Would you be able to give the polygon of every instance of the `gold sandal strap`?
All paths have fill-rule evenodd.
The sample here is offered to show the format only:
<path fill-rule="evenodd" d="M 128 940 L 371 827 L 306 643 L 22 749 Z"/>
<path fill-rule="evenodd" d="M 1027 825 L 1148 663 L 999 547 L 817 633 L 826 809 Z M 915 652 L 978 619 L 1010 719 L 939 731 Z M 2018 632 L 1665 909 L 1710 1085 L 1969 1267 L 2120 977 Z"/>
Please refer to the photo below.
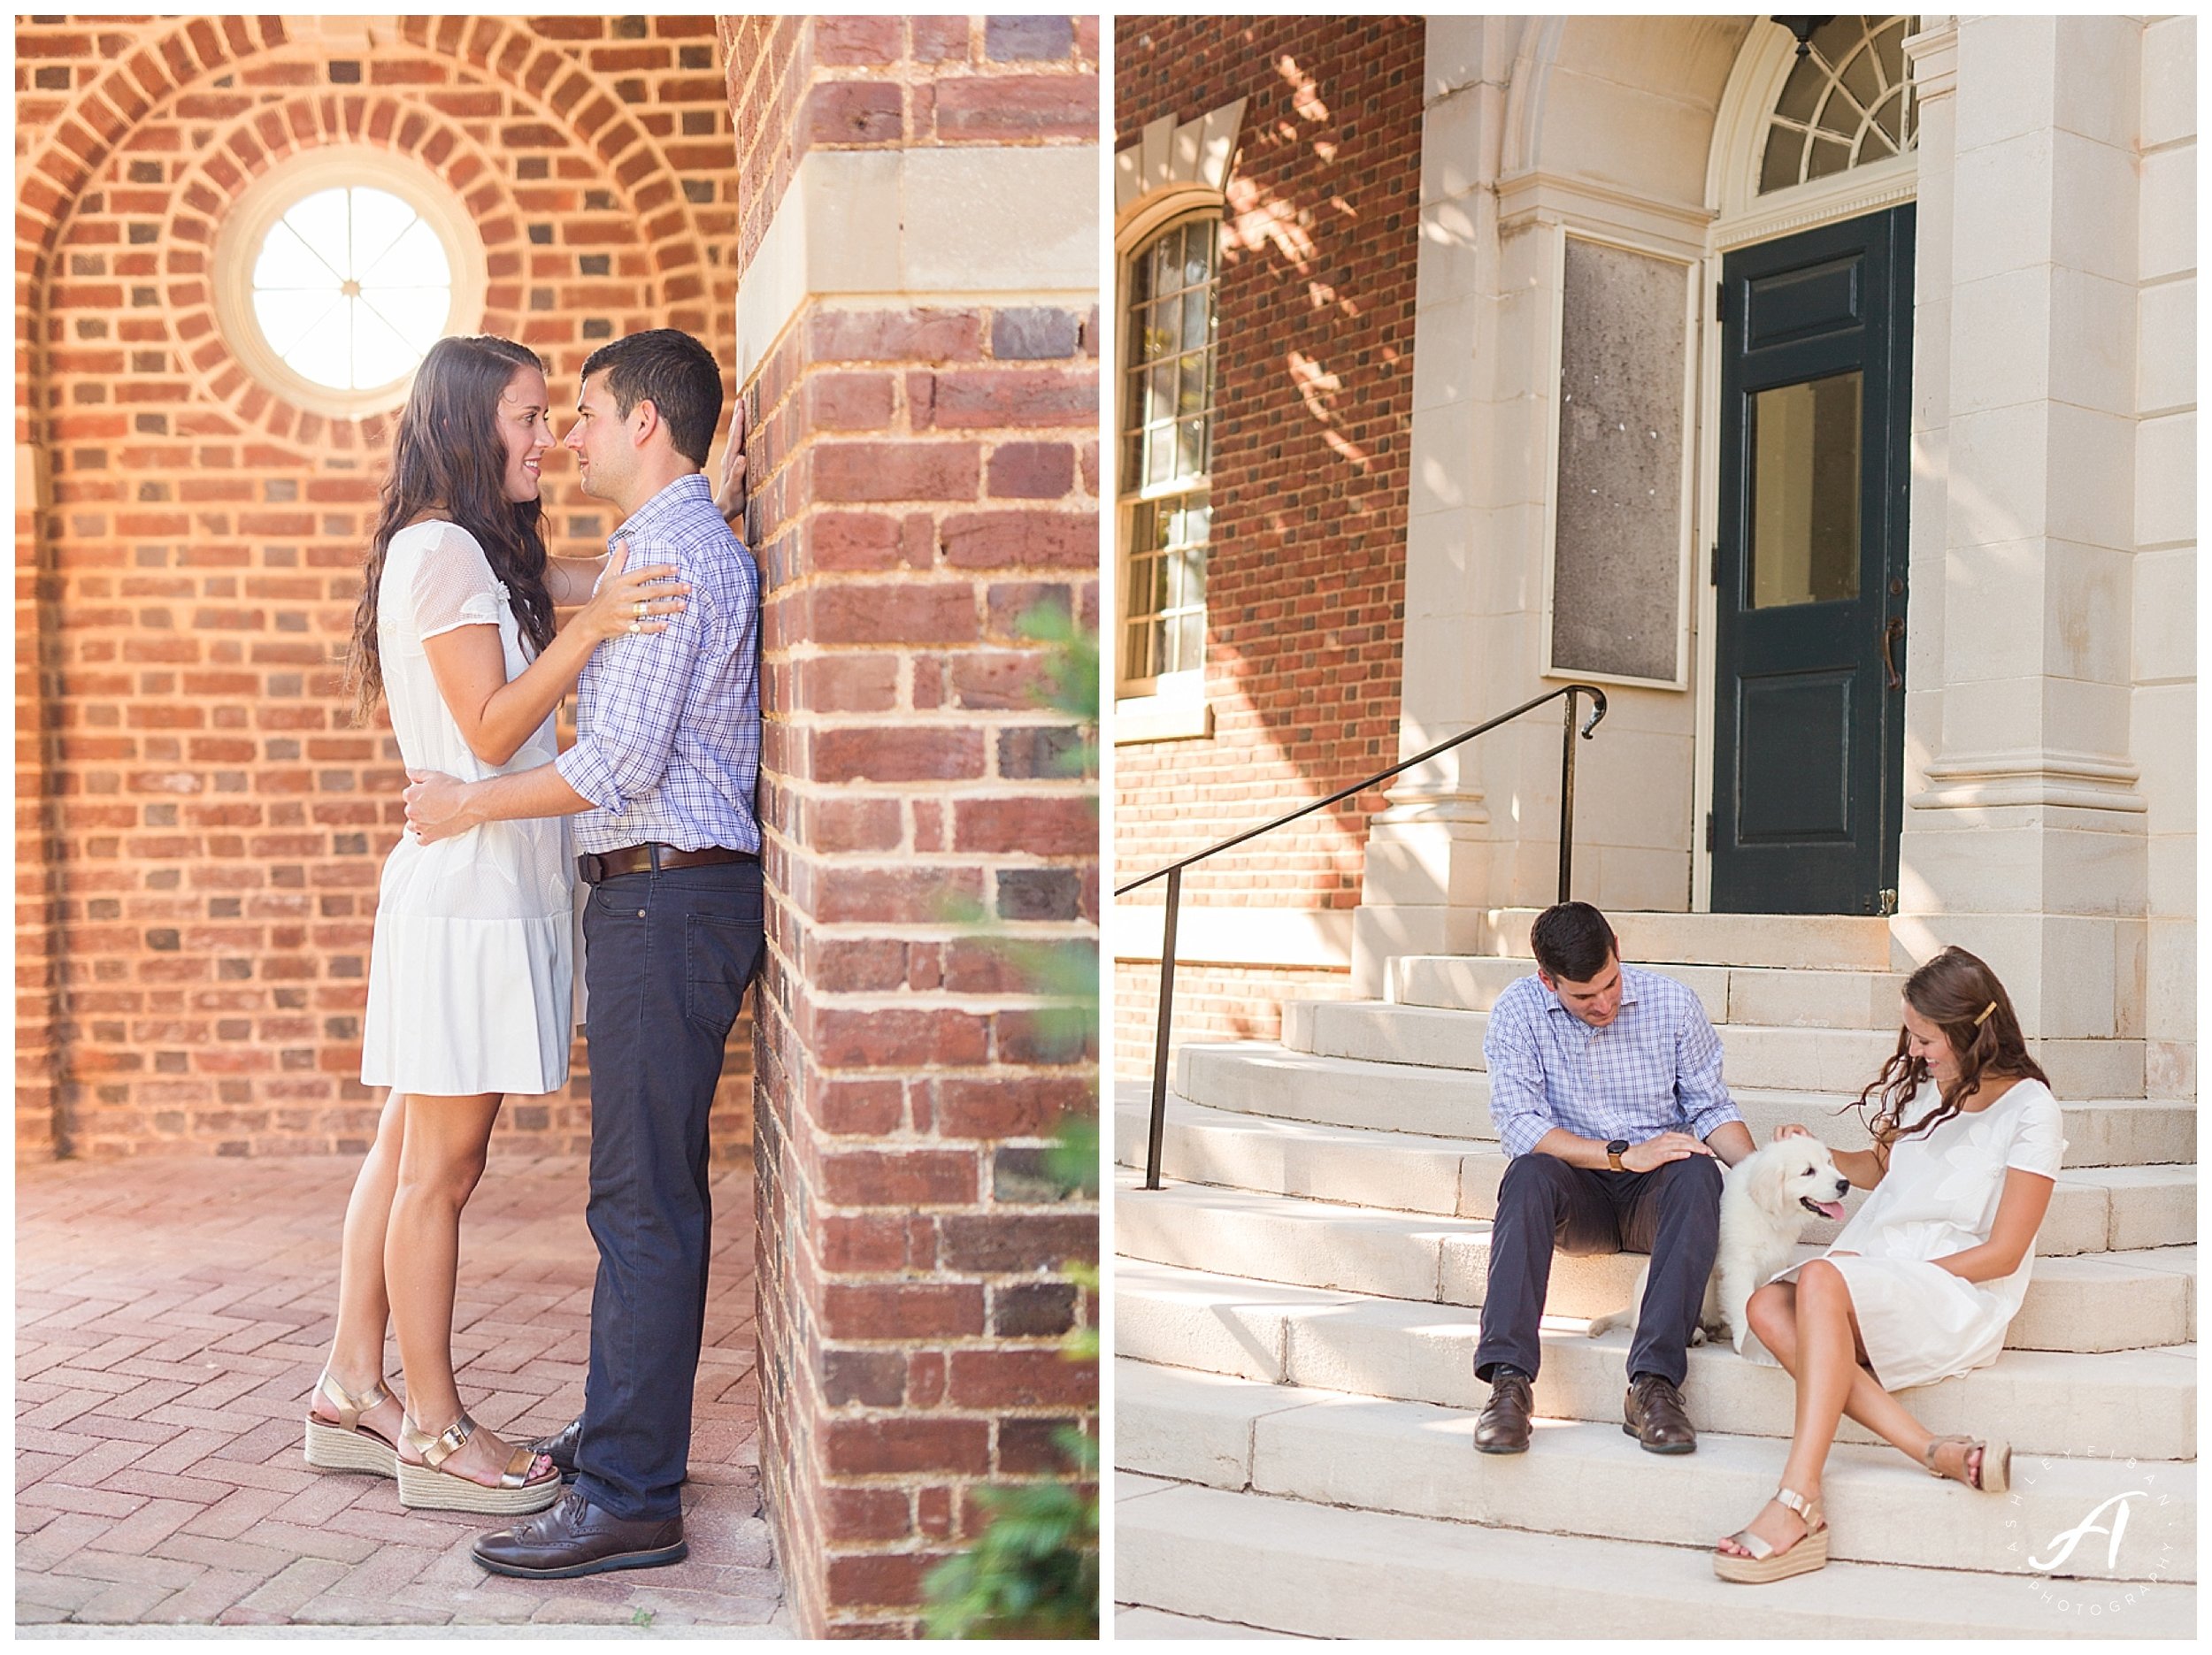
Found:
<path fill-rule="evenodd" d="M 1935 1462 L 1938 1450 L 1946 1445 L 1959 1445 L 1969 1453 L 1975 1448 L 1985 1446 L 1977 1439 L 1960 1433 L 1933 1437 L 1923 1451 L 1924 1464 L 1931 1475 L 1944 1480 L 1962 1480 L 1953 1478 L 1938 1467 Z"/>
<path fill-rule="evenodd" d="M 1770 1543 L 1747 1529 L 1732 1535 L 1729 1538 L 1747 1551 L 1754 1560 L 1763 1560 L 1773 1553 L 1774 1548 Z"/>
<path fill-rule="evenodd" d="M 365 1392 L 357 1396 L 349 1393 L 326 1368 L 319 1380 L 318 1391 L 336 1408 L 341 1427 L 349 1431 L 357 1429 L 362 1414 L 388 1399 L 390 1395 L 380 1377 Z"/>
<path fill-rule="evenodd" d="M 1787 1488 L 1780 1488 L 1774 1498 L 1776 1501 L 1796 1513 L 1807 1523 L 1809 1533 L 1817 1531 L 1824 1524 L 1819 1505 L 1807 1499 L 1796 1491 Z"/>
<path fill-rule="evenodd" d="M 502 1487 L 520 1488 L 528 1486 L 531 1481 L 530 1472 L 539 1455 L 526 1446 L 518 1446 L 513 1449 L 502 1479 Z"/>
<path fill-rule="evenodd" d="M 454 1422 L 434 1436 L 424 1431 L 410 1419 L 403 1424 L 403 1437 L 409 1446 L 422 1456 L 425 1464 L 434 1471 L 464 1445 L 476 1428 L 476 1422 L 465 1411 Z"/>

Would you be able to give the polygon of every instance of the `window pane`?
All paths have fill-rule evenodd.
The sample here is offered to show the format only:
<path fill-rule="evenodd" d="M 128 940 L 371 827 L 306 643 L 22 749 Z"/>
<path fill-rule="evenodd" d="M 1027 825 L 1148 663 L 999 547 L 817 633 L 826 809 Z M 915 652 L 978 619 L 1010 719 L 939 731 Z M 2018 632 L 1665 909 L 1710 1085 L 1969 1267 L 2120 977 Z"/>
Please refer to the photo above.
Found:
<path fill-rule="evenodd" d="M 1826 83 L 1827 76 L 1822 68 L 1809 55 L 1797 60 L 1777 102 L 1774 112 L 1778 116 L 1809 125 L 1819 95 Z"/>
<path fill-rule="evenodd" d="M 388 384 L 409 372 L 422 356 L 381 317 L 365 298 L 352 301 L 354 327 L 352 388 L 368 388 Z"/>
<path fill-rule="evenodd" d="M 308 246 L 288 225 L 280 222 L 272 227 L 257 258 L 251 280 L 254 288 L 316 289 L 334 297 L 342 279 L 341 274 Z"/>
<path fill-rule="evenodd" d="M 1182 301 L 1179 343 L 1184 350 L 1197 348 L 1206 343 L 1208 333 L 1207 320 L 1211 295 L 1210 288 L 1201 287 L 1187 295 Z"/>
<path fill-rule="evenodd" d="M 1194 478 L 1202 476 L 1206 473 L 1207 457 L 1204 449 L 1204 423 L 1201 418 L 1179 422 L 1179 475 Z"/>
<path fill-rule="evenodd" d="M 351 218 L 351 275 L 364 280 L 419 216 L 405 202 L 386 191 L 364 187 L 347 191 Z"/>
<path fill-rule="evenodd" d="M 310 330 L 339 310 L 343 300 L 334 285 L 320 292 L 257 292 L 253 296 L 255 317 L 272 349 L 287 360 Z"/>
<path fill-rule="evenodd" d="M 1148 431 L 1145 438 L 1146 450 L 1145 483 L 1149 486 L 1163 483 L 1168 479 L 1172 456 L 1171 430 L 1166 427 L 1156 427 Z"/>
<path fill-rule="evenodd" d="M 1203 615 L 1197 613 L 1187 613 L 1177 622 L 1177 645 L 1164 670 L 1174 671 L 1192 670 L 1202 666 L 1203 634 Z"/>
<path fill-rule="evenodd" d="M 1154 627 L 1149 621 L 1133 621 L 1125 627 L 1122 670 L 1123 676 L 1131 678 L 1144 678 L 1156 676 L 1148 646 L 1154 633 Z"/>
<path fill-rule="evenodd" d="M 355 302 L 342 297 L 283 354 L 286 363 L 296 372 L 317 383 L 338 388 L 352 388 L 350 308 Z"/>
<path fill-rule="evenodd" d="M 1850 149 L 1847 144 L 1816 134 L 1806 171 L 1808 180 L 1826 176 L 1847 168 L 1850 163 Z"/>
<path fill-rule="evenodd" d="M 349 228 L 344 189 L 332 189 L 317 192 L 298 202 L 283 215 L 283 218 L 307 245 L 316 249 L 340 276 L 349 273 L 350 259 L 348 248 Z"/>
<path fill-rule="evenodd" d="M 1842 68 L 1841 80 L 1863 109 L 1870 110 L 1879 101 L 1881 89 L 1878 83 L 1872 49 L 1869 47 L 1858 50 Z"/>
<path fill-rule="evenodd" d="M 442 287 L 429 288 L 373 288 L 365 290 L 362 297 L 366 306 L 403 341 L 412 359 L 419 359 L 444 332 L 450 308 L 449 290 Z"/>
<path fill-rule="evenodd" d="M 1833 88 L 1816 124 L 1823 132 L 1835 134 L 1846 140 L 1855 138 L 1861 124 L 1861 116 L 1840 88 Z"/>
<path fill-rule="evenodd" d="M 398 286 L 402 287 L 447 286 L 451 279 L 444 248 L 428 225 L 418 217 L 395 237 L 370 264 L 359 278 L 365 287 Z"/>
<path fill-rule="evenodd" d="M 1211 261 L 1209 242 L 1213 233 L 1212 226 L 1207 222 L 1195 222 L 1188 227 L 1183 278 L 1186 286 L 1201 287 L 1210 280 Z"/>
<path fill-rule="evenodd" d="M 1753 398 L 1751 607 L 1765 609 L 1853 598 L 1859 593 L 1862 376 L 1853 372 L 1759 392 Z"/>

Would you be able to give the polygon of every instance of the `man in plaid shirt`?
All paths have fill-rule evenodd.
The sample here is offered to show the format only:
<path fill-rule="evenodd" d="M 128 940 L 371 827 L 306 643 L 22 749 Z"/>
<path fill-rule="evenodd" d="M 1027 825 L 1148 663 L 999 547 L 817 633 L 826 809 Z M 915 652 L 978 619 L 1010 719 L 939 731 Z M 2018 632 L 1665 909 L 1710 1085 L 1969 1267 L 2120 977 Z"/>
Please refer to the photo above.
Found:
<path fill-rule="evenodd" d="M 680 1507 L 708 1278 L 707 1122 L 728 1034 L 764 949 L 759 829 L 753 803 L 760 747 L 757 570 L 718 507 L 702 469 L 721 413 L 721 376 L 710 353 L 689 335 L 664 328 L 629 336 L 597 350 L 585 362 L 578 422 L 564 444 L 579 453 L 585 492 L 614 503 L 624 517 L 608 544 L 626 548 L 629 566 L 674 565 L 688 599 L 658 632 L 639 623 L 595 652 L 578 685 L 578 742 L 550 764 L 468 784 L 423 774 L 407 791 L 409 824 L 427 841 L 497 820 L 573 814 L 580 874 L 591 887 L 585 908 L 587 1013 L 593 1107 L 588 1224 L 599 1250 L 584 1414 L 559 1434 L 530 1444 L 577 1478 L 554 1506 L 475 1543 L 477 1561 L 498 1573 L 547 1579 L 677 1562 L 687 1553 Z"/>
<path fill-rule="evenodd" d="M 1692 1452 L 1696 1439 L 1680 1397 L 1688 1347 L 1717 1250 L 1721 1169 L 1753 1153 L 1754 1142 L 1722 1079 L 1722 1048 L 1695 993 L 1671 978 L 1621 964 L 1612 928 L 1594 907 L 1574 901 L 1548 908 L 1531 928 L 1538 974 L 1512 982 L 1493 1005 L 1484 1044 L 1493 1118 L 1510 1161 L 1502 1181 L 1493 1230 L 1475 1373 L 1493 1388 L 1475 1428 L 1475 1447 L 1487 1453 L 1523 1452 L 1528 1446 L 1541 1314 L 1555 1246 L 1570 1253 L 1648 1253 L 1652 1262 L 1629 1357 L 1624 1428 L 1651 1452 Z"/>

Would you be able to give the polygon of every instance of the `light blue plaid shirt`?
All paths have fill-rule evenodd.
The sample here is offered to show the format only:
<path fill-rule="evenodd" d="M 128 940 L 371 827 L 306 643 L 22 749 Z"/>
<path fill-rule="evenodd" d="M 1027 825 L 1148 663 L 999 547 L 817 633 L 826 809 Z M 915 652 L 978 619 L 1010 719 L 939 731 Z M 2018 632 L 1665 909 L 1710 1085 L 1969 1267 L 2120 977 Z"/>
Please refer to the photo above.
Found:
<path fill-rule="evenodd" d="M 1654 972 L 1623 965 L 1622 1008 L 1611 1025 L 1595 1030 L 1574 1015 L 1535 975 L 1515 980 L 1498 998 L 1490 1015 L 1483 1048 L 1490 1080 L 1490 1110 L 1501 1143 L 1511 1156 L 1526 1155 L 1554 1126 L 1594 1140 L 1641 1142 L 1669 1130 L 1685 1131 L 1701 1140 L 1723 1123 L 1743 1119 L 1723 1083 L 1723 1049 L 1697 995 L 1679 982 Z"/>
<path fill-rule="evenodd" d="M 556 761 L 562 778 L 595 807 L 575 816 L 575 847 L 580 853 L 601 854 L 649 841 L 695 850 L 715 846 L 758 853 L 761 839 L 754 803 L 762 733 L 758 692 L 760 583 L 754 561 L 714 505 L 706 477 L 694 472 L 672 482 L 645 503 L 608 538 L 629 541 L 628 567 L 672 563 L 692 587 L 685 609 L 663 632 L 622 635 L 601 643 L 583 670 L 578 688 L 578 741 Z"/>

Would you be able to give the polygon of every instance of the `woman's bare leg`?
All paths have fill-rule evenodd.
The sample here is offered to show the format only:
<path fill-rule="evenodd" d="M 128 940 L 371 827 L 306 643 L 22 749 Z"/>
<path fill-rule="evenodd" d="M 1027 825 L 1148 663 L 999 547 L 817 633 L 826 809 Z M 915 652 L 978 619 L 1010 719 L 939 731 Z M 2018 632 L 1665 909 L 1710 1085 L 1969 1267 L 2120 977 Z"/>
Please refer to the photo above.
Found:
<path fill-rule="evenodd" d="M 453 1423 L 464 1411 L 452 1371 L 451 1338 L 460 1214 L 482 1174 L 488 1139 L 502 1096 L 437 1097 L 411 1094 L 404 1099 L 405 1121 L 397 1181 L 386 1240 L 384 1270 L 407 1389 L 408 1414 L 419 1429 L 434 1435 Z M 511 1447 L 487 1428 L 480 1428 L 442 1468 L 488 1483 L 495 1483 L 508 1461 Z M 414 1463 L 420 1458 L 402 1447 L 403 1457 Z"/>
<path fill-rule="evenodd" d="M 385 1283 L 384 1244 L 400 1165 L 404 1114 L 399 1092 L 392 1092 L 380 1113 L 376 1135 L 360 1168 L 348 1202 L 342 1231 L 336 1325 L 326 1368 L 337 1384 L 356 1397 L 365 1393 L 384 1376 L 385 1338 L 390 1307 Z M 399 1401 L 389 1398 L 361 1415 L 363 1425 L 388 1442 L 396 1440 L 402 1414 Z M 338 1411 L 318 1390 L 311 1406 L 317 1417 L 336 1424 Z"/>

